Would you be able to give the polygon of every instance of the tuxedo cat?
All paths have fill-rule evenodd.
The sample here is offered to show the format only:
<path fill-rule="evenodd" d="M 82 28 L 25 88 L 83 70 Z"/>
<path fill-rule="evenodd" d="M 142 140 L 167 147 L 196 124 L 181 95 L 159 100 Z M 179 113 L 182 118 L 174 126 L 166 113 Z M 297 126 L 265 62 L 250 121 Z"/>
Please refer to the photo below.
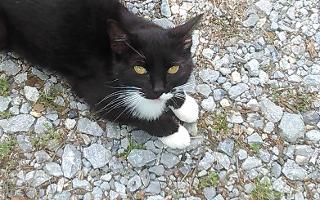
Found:
<path fill-rule="evenodd" d="M 171 29 L 164 29 L 153 23 L 131 13 L 121 4 L 115 0 L 0 0 L 0 47 L 9 50 L 15 51 L 33 63 L 56 71 L 64 76 L 70 83 L 74 91 L 96 110 L 99 115 L 106 119 L 131 125 L 146 131 L 150 134 L 158 137 L 163 143 L 172 148 L 186 148 L 190 143 L 190 137 L 186 128 L 182 126 L 180 122 L 195 122 L 198 118 L 198 106 L 195 100 L 183 91 L 182 87 L 187 81 L 194 66 L 191 58 L 190 49 L 192 44 L 191 33 L 192 29 L 199 21 L 202 16 L 196 16 L 184 24 Z"/>

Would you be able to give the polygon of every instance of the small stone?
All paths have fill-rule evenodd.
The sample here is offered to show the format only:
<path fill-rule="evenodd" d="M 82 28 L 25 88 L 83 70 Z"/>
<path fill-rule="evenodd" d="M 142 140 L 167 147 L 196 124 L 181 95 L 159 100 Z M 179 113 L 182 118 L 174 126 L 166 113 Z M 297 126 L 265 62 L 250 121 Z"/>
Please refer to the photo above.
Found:
<path fill-rule="evenodd" d="M 23 152 L 31 152 L 32 150 L 32 145 L 30 140 L 28 136 L 20 135 L 18 135 L 17 138 L 17 142 L 20 148 Z"/>
<path fill-rule="evenodd" d="M 275 126 L 274 123 L 270 122 L 267 122 L 263 131 L 267 133 L 271 133 L 274 129 Z"/>
<path fill-rule="evenodd" d="M 89 191 L 91 190 L 91 186 L 89 182 L 86 180 L 81 180 L 77 178 L 76 178 L 72 180 L 72 185 L 73 189 L 83 189 Z"/>
<path fill-rule="evenodd" d="M 26 81 L 27 81 L 27 73 L 19 73 L 21 74 L 17 74 L 14 78 L 14 79 L 17 84 L 21 84 Z"/>
<path fill-rule="evenodd" d="M 58 96 L 54 99 L 54 103 L 59 106 L 65 106 L 65 102 L 63 97 L 59 96 Z"/>
<path fill-rule="evenodd" d="M 162 176 L 163 175 L 165 170 L 163 166 L 164 165 L 155 165 L 157 166 L 153 166 L 150 168 L 149 169 L 150 172 L 156 174 L 158 176 Z"/>
<path fill-rule="evenodd" d="M 243 83 L 238 83 L 240 84 L 235 85 L 230 88 L 228 92 L 231 98 L 233 98 L 233 99 L 240 95 L 246 91 L 250 89 L 249 88 L 247 84 Z"/>
<path fill-rule="evenodd" d="M 266 13 L 266 15 L 269 15 L 271 12 L 273 8 L 273 7 L 272 3 L 268 0 L 261 0 L 255 3 L 255 4 L 258 8 Z"/>
<path fill-rule="evenodd" d="M 51 158 L 48 153 L 43 150 L 41 150 L 36 152 L 35 151 L 34 155 L 37 163 L 42 163 L 50 159 Z"/>
<path fill-rule="evenodd" d="M 28 102 L 23 104 L 22 105 L 20 109 L 20 113 L 27 114 L 32 110 L 30 109 L 32 109 L 30 104 Z"/>
<path fill-rule="evenodd" d="M 206 97 L 210 97 L 209 96 L 212 92 L 211 87 L 209 85 L 205 84 L 199 84 L 197 87 L 197 91 L 201 94 Z"/>
<path fill-rule="evenodd" d="M 180 161 L 180 159 L 175 155 L 171 153 L 163 153 L 161 157 L 161 158 L 160 162 L 166 166 L 167 168 L 171 168 L 177 165 Z"/>
<path fill-rule="evenodd" d="M 71 119 L 77 118 L 78 117 L 78 113 L 74 110 L 70 110 L 68 113 L 67 117 Z"/>
<path fill-rule="evenodd" d="M 284 113 L 284 114 L 280 123 L 279 128 L 281 129 L 280 134 L 280 136 L 284 138 L 286 141 L 290 142 L 294 142 L 299 138 L 303 137 L 304 135 L 304 127 L 305 129 L 304 123 L 302 119 L 301 115 L 288 113 Z"/>
<path fill-rule="evenodd" d="M 118 182 L 115 182 L 114 184 L 116 192 L 118 192 L 121 196 L 121 194 L 125 194 L 126 192 L 125 193 L 126 187 L 124 185 Z"/>
<path fill-rule="evenodd" d="M 263 113 L 268 120 L 274 123 L 280 121 L 283 115 L 283 109 L 275 104 L 273 102 L 266 98 L 264 98 L 260 103 L 262 113 Z"/>
<path fill-rule="evenodd" d="M 92 145 L 88 147 L 83 149 L 83 154 L 86 159 L 90 162 L 94 169 L 101 168 L 105 166 L 110 160 L 112 155 L 111 156 L 111 152 L 101 145 L 99 144 L 92 144 Z"/>
<path fill-rule="evenodd" d="M 99 125 L 95 122 L 93 122 L 86 118 L 80 118 L 78 122 L 77 129 L 79 132 L 90 135 L 97 136 L 101 136 L 104 132 Z"/>
<path fill-rule="evenodd" d="M 220 101 L 220 105 L 224 108 L 230 107 L 230 103 L 228 99 L 223 99 Z"/>
<path fill-rule="evenodd" d="M 204 50 L 203 48 L 202 54 L 205 58 L 211 60 L 213 58 L 214 52 L 212 49 L 206 48 Z"/>
<path fill-rule="evenodd" d="M 302 115 L 303 119 L 306 124 L 315 125 L 320 121 L 320 115 L 315 111 L 309 111 L 302 113 Z"/>
<path fill-rule="evenodd" d="M 247 137 L 247 140 L 248 144 L 262 144 L 263 142 L 262 138 L 261 137 L 258 133 L 253 133 L 253 134 Z"/>
<path fill-rule="evenodd" d="M 246 27 L 254 27 L 257 23 L 259 19 L 259 16 L 257 14 L 253 13 L 254 14 L 250 14 L 248 18 L 244 21 L 243 20 L 243 25 Z"/>
<path fill-rule="evenodd" d="M 204 82 L 208 84 L 212 84 L 212 83 L 216 82 L 220 75 L 221 74 L 217 71 L 210 69 L 206 69 L 208 68 L 200 70 L 199 75 L 199 76 L 202 80 Z"/>
<path fill-rule="evenodd" d="M 313 154 L 314 150 L 311 146 L 307 145 L 296 145 L 295 150 L 295 155 L 300 155 L 304 156 L 309 157 Z"/>
<path fill-rule="evenodd" d="M 320 140 L 320 131 L 318 130 L 311 130 L 306 133 L 306 138 L 311 141 L 315 142 L 319 142 Z"/>
<path fill-rule="evenodd" d="M 51 177 L 42 170 L 37 170 L 35 171 L 31 171 L 26 174 L 26 178 L 25 178 L 29 185 L 33 187 L 37 187 L 41 185 L 51 179 Z"/>
<path fill-rule="evenodd" d="M 135 130 L 131 132 L 132 138 L 139 144 L 143 144 L 147 142 L 149 140 L 150 140 L 151 137 L 152 136 L 144 131 L 140 130 Z"/>
<path fill-rule="evenodd" d="M 245 170 L 249 170 L 262 166 L 262 164 L 261 160 L 256 158 L 257 157 L 248 157 L 242 164 L 242 168 Z"/>
<path fill-rule="evenodd" d="M 225 200 L 223 196 L 220 194 L 219 194 L 214 198 L 212 199 L 214 200 Z"/>
<path fill-rule="evenodd" d="M 108 139 L 109 138 L 116 139 L 120 139 L 120 136 L 121 130 L 118 124 L 112 123 L 110 122 L 106 124 L 106 130 Z"/>
<path fill-rule="evenodd" d="M 234 83 L 240 83 L 241 81 L 241 76 L 239 72 L 235 71 L 231 73 L 231 81 Z"/>
<path fill-rule="evenodd" d="M 267 150 L 263 149 L 260 149 L 259 152 L 259 157 L 263 162 L 268 163 L 270 162 L 271 155 L 270 154 Z"/>
<path fill-rule="evenodd" d="M 6 74 L 10 76 L 12 75 L 16 75 L 21 69 L 19 65 L 11 60 L 6 60 L 0 63 L 0 71 L 4 71 L 5 73 Z"/>
<path fill-rule="evenodd" d="M 69 200 L 71 196 L 71 193 L 68 191 L 62 191 L 62 192 L 57 194 L 54 196 L 54 200 Z"/>
<path fill-rule="evenodd" d="M 283 174 L 289 179 L 295 181 L 303 181 L 304 179 L 307 175 L 307 171 L 303 168 L 301 167 L 293 161 L 292 160 L 288 160 L 284 165 L 282 169 Z"/>
<path fill-rule="evenodd" d="M 205 110 L 209 112 L 213 112 L 215 110 L 216 106 L 216 105 L 212 96 L 208 97 L 210 98 L 204 99 L 201 103 L 201 107 Z"/>
<path fill-rule="evenodd" d="M 63 175 L 61 168 L 62 167 L 58 164 L 54 162 L 51 162 L 47 163 L 44 167 L 44 169 L 49 175 L 59 177 Z"/>
<path fill-rule="evenodd" d="M 204 187 L 203 193 L 206 199 L 209 200 L 213 199 L 216 195 L 216 191 L 215 188 L 211 187 L 206 187 L 205 189 Z"/>
<path fill-rule="evenodd" d="M 94 187 L 92 191 L 93 197 L 94 200 L 98 199 L 96 200 L 98 200 L 102 199 L 103 195 L 103 191 L 98 187 Z"/>
<path fill-rule="evenodd" d="M 231 116 L 227 118 L 228 121 L 235 124 L 240 124 L 244 122 L 244 121 L 240 113 L 236 112 L 233 112 Z"/>
<path fill-rule="evenodd" d="M 309 86 L 319 87 L 320 83 L 320 75 L 308 75 L 303 78 L 303 83 Z"/>
<path fill-rule="evenodd" d="M 42 80 L 45 81 L 50 78 L 44 73 L 36 68 L 32 67 L 31 70 L 32 73 Z"/>
<path fill-rule="evenodd" d="M 76 123 L 76 120 L 67 118 L 64 123 L 65 127 L 69 130 L 71 130 L 75 127 Z"/>
<path fill-rule="evenodd" d="M 39 117 L 41 118 L 38 118 L 36 123 L 34 127 L 34 129 L 35 133 L 39 134 L 43 134 L 47 132 L 48 132 L 49 129 L 52 129 L 53 126 L 51 122 L 49 121 L 44 117 Z"/>
<path fill-rule="evenodd" d="M 0 112 L 2 112 L 8 109 L 9 103 L 10 105 L 11 99 L 8 97 L 4 97 L 0 96 Z"/>
<path fill-rule="evenodd" d="M 274 190 L 282 193 L 289 193 L 291 190 L 291 188 L 287 185 L 285 181 L 283 181 L 283 177 L 281 177 L 279 178 L 273 182 L 272 187 L 273 185 Z"/>
<path fill-rule="evenodd" d="M 260 108 L 258 103 L 256 99 L 250 99 L 248 103 L 245 105 L 253 111 L 258 111 Z"/>
<path fill-rule="evenodd" d="M 218 151 L 219 150 L 225 153 L 229 156 L 231 157 L 233 156 L 234 144 L 234 140 L 230 139 L 227 139 L 219 143 L 218 147 Z"/>
<path fill-rule="evenodd" d="M 162 18 L 160 19 L 154 19 L 153 22 L 158 25 L 162 27 L 163 28 L 167 29 L 175 27 L 174 23 L 168 19 L 166 18 Z"/>
<path fill-rule="evenodd" d="M 227 155 L 217 152 L 214 152 L 214 156 L 217 163 L 221 165 L 224 169 L 228 170 L 230 166 L 230 161 Z"/>
<path fill-rule="evenodd" d="M 145 169 L 141 171 L 139 175 L 144 186 L 145 187 L 147 187 L 149 185 L 150 181 L 150 174 L 148 170 L 146 169 Z"/>
<path fill-rule="evenodd" d="M 256 59 L 253 59 L 249 61 L 245 66 L 248 70 L 250 75 L 253 76 L 259 76 L 259 72 L 260 64 Z"/>
<path fill-rule="evenodd" d="M 223 99 L 225 97 L 226 93 L 223 89 L 216 89 L 214 90 L 213 91 L 213 96 L 215 101 L 219 101 Z"/>
<path fill-rule="evenodd" d="M 38 88 L 27 86 L 25 86 L 24 89 L 24 93 L 26 97 L 26 99 L 30 101 L 35 102 L 39 99 L 40 95 L 38 90 L 36 89 Z"/>
<path fill-rule="evenodd" d="M 133 192 L 139 189 L 142 185 L 142 183 L 140 177 L 137 175 L 136 175 L 131 178 L 129 180 L 127 185 L 130 192 Z"/>
<path fill-rule="evenodd" d="M 214 155 L 210 154 L 212 153 L 206 152 L 205 155 L 200 161 L 198 165 L 198 167 L 200 171 L 203 170 L 208 170 L 212 165 L 215 160 L 215 159 Z"/>
<path fill-rule="evenodd" d="M 128 156 L 128 158 L 127 158 L 130 164 L 134 167 L 142 167 L 156 160 L 156 155 L 152 152 L 148 150 L 134 149 L 133 149 Z"/>
<path fill-rule="evenodd" d="M 239 160 L 243 160 L 247 158 L 247 152 L 245 150 L 241 149 L 240 149 L 237 154 L 239 159 Z"/>
<path fill-rule="evenodd" d="M 3 132 L 9 133 L 24 132 L 28 132 L 33 124 L 35 120 L 35 118 L 28 114 L 21 114 L 8 119 L 6 119 L 0 120 L 0 127 L 5 131 Z"/>
<path fill-rule="evenodd" d="M 276 162 L 272 163 L 272 166 L 271 171 L 272 175 L 276 178 L 280 177 L 282 168 L 281 165 Z"/>
<path fill-rule="evenodd" d="M 166 17 L 169 18 L 171 16 L 171 12 L 169 2 L 168 0 L 162 0 L 161 6 L 160 11 L 161 9 L 161 14 Z"/>
<path fill-rule="evenodd" d="M 66 178 L 73 178 L 76 174 L 81 168 L 81 152 L 76 149 L 75 146 L 68 144 L 67 144 L 64 149 L 64 151 L 62 155 L 62 169 L 63 173 Z"/>
<path fill-rule="evenodd" d="M 149 185 L 145 190 L 146 194 L 159 194 L 161 191 L 161 187 L 159 181 L 151 181 Z"/>

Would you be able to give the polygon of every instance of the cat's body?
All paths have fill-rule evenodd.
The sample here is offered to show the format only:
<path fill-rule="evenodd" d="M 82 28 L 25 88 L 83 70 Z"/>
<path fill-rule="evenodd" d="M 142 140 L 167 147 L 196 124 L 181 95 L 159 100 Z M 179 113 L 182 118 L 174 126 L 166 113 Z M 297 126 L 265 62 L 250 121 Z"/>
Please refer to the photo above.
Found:
<path fill-rule="evenodd" d="M 78 95 L 82 97 L 104 118 L 132 125 L 146 131 L 155 136 L 162 137 L 162 141 L 169 146 L 176 148 L 182 148 L 190 144 L 190 136 L 183 126 L 179 125 L 179 120 L 193 122 L 198 119 L 198 107 L 193 99 L 177 89 L 187 81 L 193 67 L 190 54 L 191 41 L 190 36 L 191 29 L 197 22 L 200 17 L 194 18 L 187 23 L 172 30 L 166 30 L 131 13 L 115 0 L 0 0 L 0 47 L 17 52 L 33 63 L 57 71 L 66 77 Z"/>

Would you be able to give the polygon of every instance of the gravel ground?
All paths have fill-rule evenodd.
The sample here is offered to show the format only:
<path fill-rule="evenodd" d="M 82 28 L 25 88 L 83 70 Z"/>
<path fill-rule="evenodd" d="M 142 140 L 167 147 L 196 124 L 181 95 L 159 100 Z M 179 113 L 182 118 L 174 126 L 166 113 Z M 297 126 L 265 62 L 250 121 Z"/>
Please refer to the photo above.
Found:
<path fill-rule="evenodd" d="M 205 199 L 211 200 L 238 199 L 264 200 L 281 199 L 320 199 L 320 130 L 320 39 L 319 0 L 290 1 L 284 0 L 238 0 L 197 0 L 153 0 L 125 2 L 130 10 L 168 27 L 180 23 L 197 14 L 205 13 L 204 19 L 194 32 L 192 50 L 197 66 L 188 91 L 196 97 L 201 107 L 201 118 L 198 123 L 187 125 L 193 136 L 192 144 L 188 149 L 181 151 L 165 148 L 160 141 L 138 130 L 97 119 L 84 102 L 71 93 L 69 85 L 54 73 L 38 69 L 11 53 L 0 53 L 0 167 L 0 199 L 24 200 L 29 199 L 84 199 L 145 199 L 149 200 L 174 199 L 196 200 Z"/>

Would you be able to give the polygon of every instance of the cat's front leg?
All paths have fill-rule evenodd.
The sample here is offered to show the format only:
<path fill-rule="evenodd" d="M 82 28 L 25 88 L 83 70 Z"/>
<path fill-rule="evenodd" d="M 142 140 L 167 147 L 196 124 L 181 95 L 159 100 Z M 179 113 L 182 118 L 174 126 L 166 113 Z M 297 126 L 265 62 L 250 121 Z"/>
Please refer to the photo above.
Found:
<path fill-rule="evenodd" d="M 197 103 L 195 99 L 187 94 L 185 93 L 177 93 L 169 102 L 169 107 L 172 111 L 181 121 L 189 123 L 192 123 L 197 121 L 199 117 L 199 108 Z"/>
<path fill-rule="evenodd" d="M 156 136 L 167 146 L 174 149 L 183 149 L 190 145 L 190 140 L 191 142 L 190 136 L 187 130 L 184 126 L 180 125 L 178 121 L 173 115 L 170 111 L 161 115 L 158 119 L 150 121 L 137 119 L 133 119 L 128 123 L 130 124 L 137 127 L 138 128 L 145 131 L 154 136 Z"/>

